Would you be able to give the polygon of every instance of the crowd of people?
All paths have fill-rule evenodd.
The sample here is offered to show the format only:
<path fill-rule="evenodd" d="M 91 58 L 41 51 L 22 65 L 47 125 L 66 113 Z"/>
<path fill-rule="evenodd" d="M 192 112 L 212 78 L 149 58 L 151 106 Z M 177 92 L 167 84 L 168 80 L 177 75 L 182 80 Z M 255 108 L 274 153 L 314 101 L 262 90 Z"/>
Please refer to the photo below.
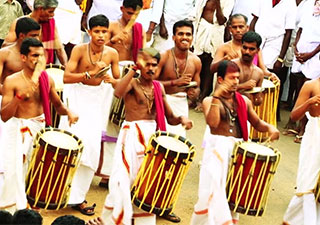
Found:
<path fill-rule="evenodd" d="M 292 112 L 283 134 L 296 136 L 294 142 L 301 143 L 296 194 L 291 201 L 285 214 L 283 224 L 312 225 L 320 221 L 314 190 L 319 174 L 320 156 L 316 148 L 319 137 L 318 117 L 320 113 L 320 82 L 320 0 L 147 0 L 60 0 L 0 0 L 0 15 L 8 15 L 0 18 L 0 101 L 0 210 L 1 218 L 7 218 L 7 224 L 17 224 L 29 217 L 38 221 L 31 224 L 43 224 L 39 213 L 25 208 L 37 208 L 28 204 L 25 180 L 32 155 L 34 139 L 42 128 L 52 126 L 50 104 L 61 117 L 59 128 L 70 132 L 80 138 L 84 148 L 72 181 L 68 201 L 69 206 L 85 215 L 94 215 L 96 204 L 89 205 L 86 199 L 93 178 L 102 167 L 109 167 L 109 174 L 101 179 L 100 186 L 110 188 L 103 207 L 101 218 L 90 220 L 87 224 L 156 224 L 156 215 L 145 211 L 131 203 L 131 187 L 142 164 L 150 137 L 159 129 L 186 138 L 186 131 L 194 126 L 188 114 L 190 108 L 203 113 L 207 128 L 204 138 L 204 151 L 199 177 L 198 200 L 194 207 L 190 224 L 238 224 L 239 214 L 230 211 L 225 189 L 228 168 L 235 143 L 249 140 L 250 132 L 248 127 L 267 134 L 270 141 L 279 139 L 279 131 L 273 123 L 260 118 L 255 108 L 264 103 L 264 81 L 268 79 L 279 87 L 279 98 L 270 104 L 278 105 L 274 117 L 280 120 L 280 107 L 287 106 Z M 102 139 L 109 138 L 107 129 L 114 102 L 125 109 L 125 118 L 111 150 L 102 148 Z M 46 72 L 47 64 L 59 64 L 64 66 L 63 79 L 63 96 L 58 96 L 56 79 Z M 85 224 L 83 220 L 70 216 L 62 216 L 51 224 Z M 172 222 L 180 222 L 180 217 L 171 211 L 160 216 Z M 112 165 L 105 163 L 103 155 L 111 153 Z M 288 89 L 283 85 L 289 81 Z"/>

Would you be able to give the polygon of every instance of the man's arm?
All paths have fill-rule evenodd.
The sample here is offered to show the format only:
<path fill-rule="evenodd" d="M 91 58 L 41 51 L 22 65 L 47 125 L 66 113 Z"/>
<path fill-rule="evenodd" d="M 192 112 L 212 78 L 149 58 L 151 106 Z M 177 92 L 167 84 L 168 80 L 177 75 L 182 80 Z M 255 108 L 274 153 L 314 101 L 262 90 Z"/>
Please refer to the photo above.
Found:
<path fill-rule="evenodd" d="M 61 64 L 65 66 L 67 63 L 67 55 L 65 51 L 64 47 L 60 40 L 58 32 L 56 26 L 55 29 L 55 47 L 57 55 L 58 58 Z"/>
<path fill-rule="evenodd" d="M 206 97 L 203 101 L 202 103 L 204 116 L 205 116 L 206 122 L 210 128 L 214 128 L 214 129 L 218 127 L 220 123 L 220 108 L 222 107 L 222 103 L 221 102 L 218 98 L 210 97 Z"/>
<path fill-rule="evenodd" d="M 253 18 L 251 22 L 249 27 L 250 31 L 255 31 L 255 26 L 257 21 L 259 17 L 255 16 L 257 15 L 252 14 Z"/>
<path fill-rule="evenodd" d="M 136 73 L 136 69 L 131 68 L 127 74 L 121 80 L 117 82 L 114 92 L 114 95 L 119 98 L 125 97 L 125 96 L 132 88 L 132 83 L 131 85 L 132 80 Z"/>
<path fill-rule="evenodd" d="M 89 13 L 92 6 L 92 2 L 94 1 L 90 0 L 87 0 L 86 2 L 85 11 L 82 16 L 81 21 L 81 29 L 85 31 L 87 28 L 88 30 L 87 23 L 87 18 Z"/>
<path fill-rule="evenodd" d="M 62 102 L 56 91 L 54 82 L 52 78 L 50 77 L 49 76 L 50 88 L 50 98 L 51 102 L 59 115 L 66 115 L 68 116 L 69 124 L 70 125 L 76 122 L 77 122 L 78 118 L 78 116 L 77 116 L 66 107 Z"/>
<path fill-rule="evenodd" d="M 167 101 L 165 91 L 163 85 L 161 85 L 161 89 L 162 93 L 164 107 L 165 111 L 165 115 L 167 120 L 170 125 L 177 125 L 182 124 L 185 128 L 187 130 L 191 129 L 193 126 L 193 122 L 187 118 L 183 116 L 181 116 L 177 117 L 176 114 L 175 116 L 170 106 Z"/>
<path fill-rule="evenodd" d="M 260 119 L 254 110 L 251 101 L 245 96 L 242 97 L 245 99 L 247 106 L 248 120 L 253 127 L 258 131 L 263 132 L 268 132 L 270 140 L 272 141 L 274 140 L 278 140 L 280 135 L 279 130 L 275 127 L 271 125 Z"/>
<path fill-rule="evenodd" d="M 216 6 L 217 4 L 216 11 L 216 17 L 219 25 L 224 25 L 227 20 L 226 16 L 223 13 L 221 8 L 221 4 L 220 0 L 216 0 Z"/>
<path fill-rule="evenodd" d="M 292 32 L 292 29 L 286 29 L 285 32 L 284 38 L 282 44 L 280 53 L 277 60 L 274 64 L 273 66 L 273 70 L 276 72 L 279 72 L 282 66 L 283 61 L 286 54 L 287 50 L 289 46 L 290 41 Z"/>
<path fill-rule="evenodd" d="M 2 81 L 2 77 L 5 61 L 6 63 L 6 55 L 7 57 L 6 50 L 5 52 L 2 48 L 0 51 L 0 95 L 2 95 L 2 91 L 3 85 L 1 81 Z"/>
<path fill-rule="evenodd" d="M 299 95 L 295 104 L 294 108 L 291 113 L 290 116 L 290 117 L 293 121 L 297 121 L 301 119 L 309 109 L 310 107 L 311 106 L 317 104 L 319 105 L 320 103 L 320 95 L 318 95 L 311 97 L 313 85 L 314 85 L 311 81 L 307 81 L 302 87 L 299 93 Z"/>
<path fill-rule="evenodd" d="M 218 66 L 221 61 L 226 59 L 227 60 L 231 60 L 226 57 L 227 56 L 226 49 L 226 44 L 222 44 L 224 45 L 219 46 L 216 52 L 213 60 L 210 66 L 210 71 L 212 74 L 216 72 L 217 72 L 217 70 Z"/>
<path fill-rule="evenodd" d="M 10 27 L 8 34 L 5 39 L 2 45 L 2 48 L 6 46 L 8 46 L 14 43 L 17 39 L 15 31 L 16 23 L 17 23 L 17 19 L 14 21 L 13 21 Z"/>
<path fill-rule="evenodd" d="M 7 77 L 4 82 L 2 96 L 1 109 L 0 114 L 1 112 L 1 119 L 5 122 L 7 121 L 15 115 L 19 104 L 19 102 L 23 100 L 22 96 L 14 93 L 14 83 L 12 77 Z"/>

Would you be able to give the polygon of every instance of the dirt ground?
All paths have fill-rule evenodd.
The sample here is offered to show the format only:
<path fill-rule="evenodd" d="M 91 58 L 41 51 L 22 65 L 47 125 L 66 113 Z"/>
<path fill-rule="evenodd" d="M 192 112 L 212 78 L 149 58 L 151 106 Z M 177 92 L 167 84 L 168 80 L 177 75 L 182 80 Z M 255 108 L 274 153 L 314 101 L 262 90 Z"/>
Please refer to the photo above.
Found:
<path fill-rule="evenodd" d="M 262 217 L 240 216 L 240 225 L 251 225 L 255 224 L 264 225 L 280 225 L 287 206 L 294 193 L 295 180 L 298 161 L 298 153 L 300 145 L 293 142 L 293 137 L 288 137 L 281 135 L 280 140 L 272 144 L 273 147 L 277 148 L 282 154 L 281 160 L 273 181 L 271 187 L 272 188 L 270 193 L 266 211 Z M 183 184 L 179 198 L 174 212 L 181 217 L 182 221 L 178 224 L 183 225 L 190 224 L 190 221 L 194 206 L 197 200 L 198 183 L 199 175 L 199 163 L 202 157 L 203 151 L 201 147 L 202 139 L 205 128 L 204 118 L 202 113 L 197 113 L 193 110 L 190 110 L 190 118 L 194 121 L 195 127 L 190 131 L 188 131 L 187 135 L 191 142 L 197 146 L 197 153 Z M 95 177 L 87 197 L 88 202 L 91 203 L 95 202 L 97 204 L 95 216 L 99 216 L 101 213 L 104 201 L 108 191 L 105 189 L 98 186 L 99 178 Z M 44 225 L 50 225 L 55 218 L 62 215 L 71 214 L 79 217 L 85 220 L 91 219 L 92 217 L 85 216 L 80 213 L 69 208 L 56 211 L 42 210 L 40 212 L 44 219 Z M 279 130 L 282 131 L 285 123 L 287 122 L 289 112 L 282 110 L 282 120 L 278 125 Z M 157 225 L 168 225 L 173 223 L 157 218 Z"/>

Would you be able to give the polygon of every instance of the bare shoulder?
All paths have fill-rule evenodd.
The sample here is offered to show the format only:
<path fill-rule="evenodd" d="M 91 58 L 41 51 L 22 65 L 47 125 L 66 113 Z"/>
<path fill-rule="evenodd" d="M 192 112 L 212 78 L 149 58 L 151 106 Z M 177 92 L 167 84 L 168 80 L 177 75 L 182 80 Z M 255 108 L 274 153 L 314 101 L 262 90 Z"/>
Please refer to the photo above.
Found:
<path fill-rule="evenodd" d="M 0 57 L 4 59 L 6 58 L 4 57 L 6 57 L 10 54 L 11 48 L 13 46 L 9 45 L 11 46 L 7 46 L 0 49 Z"/>
<path fill-rule="evenodd" d="M 255 65 L 254 64 L 254 69 L 255 73 L 259 74 L 260 75 L 264 75 L 263 70 L 257 66 Z"/>
<path fill-rule="evenodd" d="M 200 63 L 201 65 L 201 61 L 199 57 L 194 53 L 190 51 L 189 52 L 189 56 L 195 64 L 196 64 Z"/>
<path fill-rule="evenodd" d="M 206 105 L 211 104 L 212 98 L 212 96 L 208 96 L 204 98 L 202 104 L 208 106 Z"/>
<path fill-rule="evenodd" d="M 87 43 L 84 43 L 76 45 L 73 49 L 77 51 L 82 51 L 87 50 L 88 46 L 88 44 Z"/>
<path fill-rule="evenodd" d="M 4 84 L 9 85 L 14 85 L 19 83 L 21 71 L 17 72 L 11 75 L 6 77 L 4 81 Z"/>
<path fill-rule="evenodd" d="M 117 55 L 118 55 L 118 54 L 117 50 L 109 46 L 105 46 L 104 51 L 104 53 L 108 54 Z"/>

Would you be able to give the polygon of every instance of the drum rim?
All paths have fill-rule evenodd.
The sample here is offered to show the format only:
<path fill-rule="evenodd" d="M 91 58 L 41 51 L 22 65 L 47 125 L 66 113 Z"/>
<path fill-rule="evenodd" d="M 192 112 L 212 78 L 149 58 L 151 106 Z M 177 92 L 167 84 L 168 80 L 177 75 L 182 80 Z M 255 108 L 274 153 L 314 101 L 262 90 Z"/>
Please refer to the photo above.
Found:
<path fill-rule="evenodd" d="M 186 144 L 188 147 L 190 151 L 187 153 L 179 153 L 179 156 L 182 159 L 186 159 L 190 157 L 191 158 L 193 157 L 195 152 L 191 150 L 193 150 L 195 146 L 186 138 L 179 135 L 174 134 L 169 132 L 163 131 L 157 131 L 154 135 L 155 138 L 152 138 L 151 145 L 154 149 L 155 148 L 158 146 L 158 151 L 162 153 L 166 153 L 168 149 L 169 150 L 168 156 L 175 157 L 178 155 L 178 152 L 174 151 L 175 150 L 164 148 L 166 147 L 164 147 L 156 141 L 156 138 L 162 136 L 168 136 L 174 138 L 178 137 L 178 140 Z"/>
<path fill-rule="evenodd" d="M 71 155 L 72 155 L 76 156 L 80 151 L 81 153 L 83 149 L 82 140 L 80 139 L 75 135 L 68 131 L 57 128 L 50 127 L 46 127 L 46 128 L 41 129 L 38 134 L 39 143 L 42 147 L 43 146 L 47 145 L 47 149 L 52 152 L 54 152 L 59 148 L 59 154 L 64 155 L 68 155 L 69 151 L 71 151 Z M 50 132 L 48 131 L 53 131 L 60 132 L 64 133 L 72 137 L 77 141 L 78 147 L 77 149 L 70 149 L 60 148 L 51 144 L 46 142 L 42 137 L 45 132 Z"/>
<path fill-rule="evenodd" d="M 264 161 L 269 157 L 269 161 L 272 162 L 276 162 L 279 156 L 277 153 L 277 150 L 271 146 L 265 146 L 271 149 L 274 153 L 276 155 L 264 155 L 258 154 L 257 160 Z M 238 143 L 237 144 L 236 154 L 237 153 L 244 155 L 245 150 L 246 152 L 245 158 L 246 157 L 251 158 L 255 158 L 257 154 L 244 149 L 240 146 L 242 145 L 240 144 L 247 143 L 246 141 L 242 141 Z M 258 144 L 258 143 L 253 142 L 253 143 Z"/>
<path fill-rule="evenodd" d="M 159 216 L 161 215 L 170 213 L 173 209 L 173 207 L 165 208 L 153 207 L 150 205 L 146 203 L 141 204 L 142 201 L 135 197 L 133 200 L 133 202 L 136 206 L 140 208 L 140 204 L 141 205 L 141 209 L 148 212 L 152 213 L 153 213 Z M 132 190 L 131 194 L 131 198 L 133 198 L 134 192 L 134 190 Z M 150 212 L 151 208 L 153 210 Z"/>
<path fill-rule="evenodd" d="M 35 206 L 41 208 L 46 209 L 57 210 L 55 209 L 65 208 L 67 206 L 67 202 L 66 201 L 60 204 L 60 206 L 59 208 L 59 204 L 55 203 L 50 203 L 48 204 L 43 201 L 41 201 L 39 200 Z M 34 206 L 35 200 L 36 199 L 28 195 L 26 196 L 29 204 L 33 206 Z M 49 205 L 48 206 L 48 207 L 45 206 Z"/>
<path fill-rule="evenodd" d="M 235 207 L 235 203 L 231 202 L 228 202 L 230 210 L 233 211 L 243 214 L 253 216 L 262 216 L 264 212 L 264 208 L 262 207 L 260 210 L 256 209 L 249 209 L 247 214 L 246 212 L 247 210 L 248 209 L 239 205 L 237 206 L 239 207 Z"/>
<path fill-rule="evenodd" d="M 65 70 L 65 66 L 64 66 L 60 64 L 53 64 L 51 63 L 46 65 L 46 69 L 54 68 L 58 69 Z"/>

